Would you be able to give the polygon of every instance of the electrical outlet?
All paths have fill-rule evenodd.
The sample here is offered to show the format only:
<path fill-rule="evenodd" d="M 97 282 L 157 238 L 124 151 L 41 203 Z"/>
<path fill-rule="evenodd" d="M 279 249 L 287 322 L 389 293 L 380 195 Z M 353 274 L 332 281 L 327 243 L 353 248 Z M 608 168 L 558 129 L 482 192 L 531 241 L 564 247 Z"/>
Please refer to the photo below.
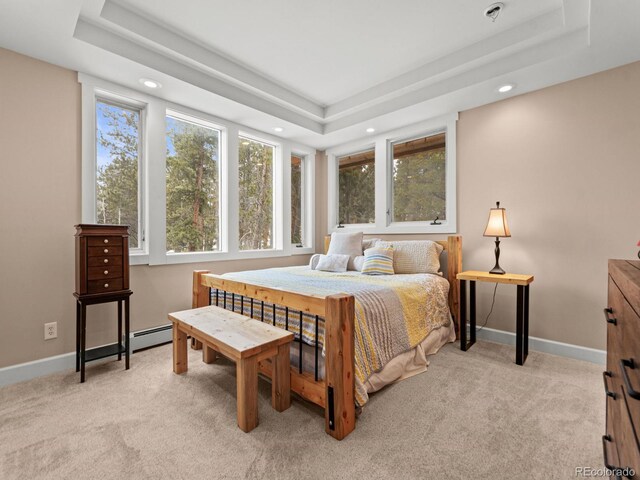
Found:
<path fill-rule="evenodd" d="M 52 323 L 48 323 L 44 324 L 44 339 L 47 340 L 53 339 L 57 338 L 57 322 L 50 322 Z"/>

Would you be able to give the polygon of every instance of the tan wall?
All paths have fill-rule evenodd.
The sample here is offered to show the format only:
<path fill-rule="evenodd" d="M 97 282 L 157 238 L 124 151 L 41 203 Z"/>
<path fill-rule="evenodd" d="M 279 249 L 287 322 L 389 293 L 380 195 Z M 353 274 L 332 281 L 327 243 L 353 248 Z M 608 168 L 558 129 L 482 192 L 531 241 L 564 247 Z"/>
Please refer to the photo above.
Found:
<path fill-rule="evenodd" d="M 489 209 L 497 199 L 506 207 L 513 237 L 502 241 L 501 264 L 509 271 L 535 274 L 531 302 L 531 335 L 594 348 L 605 348 L 602 309 L 606 301 L 606 259 L 634 257 L 640 233 L 638 225 L 640 202 L 636 187 L 640 176 L 640 94 L 640 62 L 461 113 L 458 128 L 458 215 L 466 269 L 488 269 L 493 266 L 493 241 L 482 236 Z M 80 220 L 80 90 L 76 73 L 0 49 L 0 218 L 1 222 L 0 249 L 0 367 L 74 351 L 75 333 L 73 291 L 73 225 Z M 204 267 L 217 272 L 306 263 L 308 256 L 287 258 L 132 268 L 132 330 L 138 330 L 166 323 L 166 312 L 190 306 L 190 271 Z M 89 344 L 104 343 L 114 336 L 113 306 L 90 306 Z M 514 331 L 515 290 L 501 285 L 489 327 Z M 321 153 L 317 157 L 318 168 L 316 237 L 319 250 L 326 225 L 326 160 Z M 479 320 L 487 313 L 491 286 L 478 286 Z M 58 321 L 58 340 L 43 341 L 43 323 Z"/>
<path fill-rule="evenodd" d="M 607 278 L 607 258 L 638 258 L 636 244 L 640 237 L 640 66 L 639 62 L 461 113 L 458 125 L 458 212 L 460 230 L 463 236 L 464 268 L 489 270 L 493 265 L 493 238 L 482 238 L 490 207 L 498 200 L 506 208 L 512 236 L 501 241 L 501 265 L 508 271 L 534 274 L 536 278 L 531 288 L 531 335 L 604 350 L 606 331 L 602 310 L 606 304 Z M 501 285 L 498 289 L 496 308 L 488 326 L 514 332 L 515 290 Z M 487 314 L 492 286 L 484 284 L 479 292 L 480 316 Z"/>
<path fill-rule="evenodd" d="M 74 255 L 74 226 L 81 218 L 80 192 L 81 184 L 80 112 L 81 108 L 80 88 L 76 73 L 0 48 L 0 324 L 0 368 L 6 366 L 75 351 Z M 191 277 L 193 269 L 209 269 L 215 273 L 307 263 L 309 255 L 284 258 L 161 266 L 131 266 L 131 287 L 134 293 L 131 302 L 132 331 L 168 323 L 166 316 L 167 312 L 191 307 Z M 116 337 L 115 304 L 90 306 L 87 340 L 90 346 L 114 341 Z M 58 339 L 44 341 L 44 322 L 58 322 Z"/>

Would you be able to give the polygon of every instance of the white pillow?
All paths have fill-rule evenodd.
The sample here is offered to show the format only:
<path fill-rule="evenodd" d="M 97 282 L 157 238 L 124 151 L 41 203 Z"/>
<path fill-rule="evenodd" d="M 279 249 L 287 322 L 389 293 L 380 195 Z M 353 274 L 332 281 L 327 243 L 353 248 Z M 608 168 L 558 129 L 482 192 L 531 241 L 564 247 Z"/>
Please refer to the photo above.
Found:
<path fill-rule="evenodd" d="M 328 255 L 320 255 L 316 268 L 318 270 L 332 272 L 345 272 L 347 269 L 347 265 L 350 259 L 349 255 L 335 254 L 330 254 Z"/>
<path fill-rule="evenodd" d="M 362 240 L 363 233 L 361 232 L 350 233 L 344 232 L 335 232 L 331 234 L 331 239 L 327 254 L 329 255 L 334 254 L 348 255 L 350 258 L 347 266 L 348 270 L 355 270 L 354 260 L 356 256 L 363 255 Z"/>
<path fill-rule="evenodd" d="M 365 258 L 364 254 L 356 257 L 355 258 L 353 262 L 356 271 L 361 272 L 363 268 Z"/>
<path fill-rule="evenodd" d="M 316 270 L 321 255 L 319 254 L 313 254 L 310 259 L 309 265 L 312 270 Z"/>
<path fill-rule="evenodd" d="M 440 269 L 440 262 L 439 258 L 443 248 L 440 244 L 429 240 L 406 240 L 402 241 L 378 241 L 375 246 L 394 247 L 394 271 L 398 274 L 406 274 L 425 273 L 438 274 Z"/>

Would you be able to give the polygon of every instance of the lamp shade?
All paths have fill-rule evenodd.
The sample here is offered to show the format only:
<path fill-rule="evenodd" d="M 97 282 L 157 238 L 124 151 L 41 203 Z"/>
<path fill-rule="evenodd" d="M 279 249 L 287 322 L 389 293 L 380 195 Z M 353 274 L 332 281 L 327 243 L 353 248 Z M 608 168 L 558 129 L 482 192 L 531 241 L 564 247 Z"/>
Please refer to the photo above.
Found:
<path fill-rule="evenodd" d="M 497 207 L 491 209 L 487 225 L 483 236 L 494 237 L 509 237 L 511 236 L 507 221 L 505 209 L 499 207 L 499 202 L 497 202 Z"/>

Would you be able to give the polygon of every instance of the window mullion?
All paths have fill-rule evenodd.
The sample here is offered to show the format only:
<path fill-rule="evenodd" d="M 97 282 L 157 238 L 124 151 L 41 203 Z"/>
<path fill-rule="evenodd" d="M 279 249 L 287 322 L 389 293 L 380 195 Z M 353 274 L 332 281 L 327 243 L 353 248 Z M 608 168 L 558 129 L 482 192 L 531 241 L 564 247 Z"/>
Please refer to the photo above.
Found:
<path fill-rule="evenodd" d="M 376 200 L 375 209 L 375 222 L 376 228 L 382 229 L 387 227 L 390 222 L 390 212 L 391 204 L 389 187 L 389 183 L 388 179 L 390 179 L 388 163 L 388 154 L 387 150 L 388 144 L 385 138 L 378 138 L 375 144 L 375 196 Z"/>
<path fill-rule="evenodd" d="M 147 233 L 146 237 L 149 255 L 149 261 L 150 265 L 167 263 L 166 254 L 166 159 L 165 117 L 166 107 L 164 102 L 157 101 L 150 104 L 147 109 L 146 134 L 147 142 L 146 169 L 147 201 L 146 216 Z"/>
<path fill-rule="evenodd" d="M 226 152 L 227 156 L 226 167 L 226 182 L 222 183 L 221 195 L 223 212 L 221 216 L 224 220 L 221 224 L 223 228 L 222 234 L 224 239 L 223 246 L 228 252 L 233 253 L 239 252 L 239 207 L 240 203 L 239 198 L 239 129 L 235 127 L 228 127 L 226 134 Z"/>

